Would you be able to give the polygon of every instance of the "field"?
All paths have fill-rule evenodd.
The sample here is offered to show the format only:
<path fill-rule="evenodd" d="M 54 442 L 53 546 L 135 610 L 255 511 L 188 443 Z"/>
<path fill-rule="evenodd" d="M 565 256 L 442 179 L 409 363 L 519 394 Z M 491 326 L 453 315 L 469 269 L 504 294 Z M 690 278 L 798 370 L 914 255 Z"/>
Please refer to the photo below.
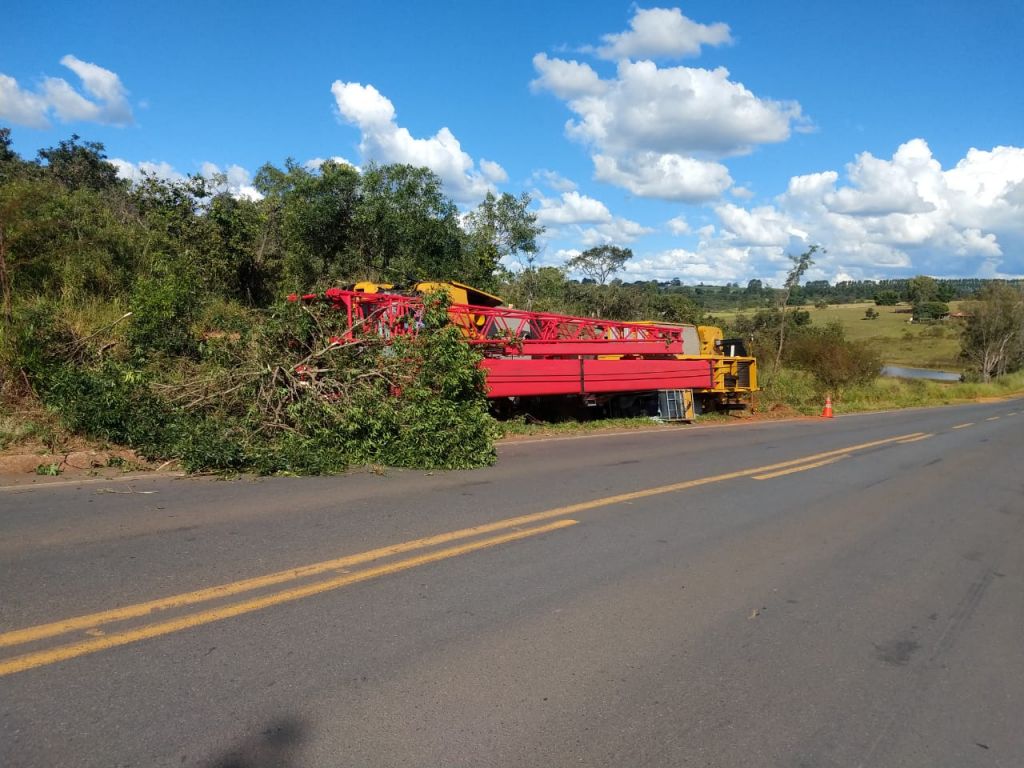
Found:
<path fill-rule="evenodd" d="M 876 307 L 873 303 L 865 302 L 856 304 L 831 305 L 821 310 L 810 306 L 799 308 L 811 312 L 812 322 L 817 325 L 836 320 L 842 323 L 848 338 L 869 343 L 877 349 L 885 363 L 948 370 L 960 370 L 958 356 L 960 348 L 958 321 L 946 321 L 930 325 L 909 323 L 909 305 L 902 304 L 895 307 Z M 739 316 L 752 314 L 750 310 L 742 312 L 715 312 L 716 319 L 727 322 Z M 865 320 L 865 312 L 871 306 L 880 314 L 875 320 Z M 959 302 L 949 304 L 952 311 L 957 311 Z"/>

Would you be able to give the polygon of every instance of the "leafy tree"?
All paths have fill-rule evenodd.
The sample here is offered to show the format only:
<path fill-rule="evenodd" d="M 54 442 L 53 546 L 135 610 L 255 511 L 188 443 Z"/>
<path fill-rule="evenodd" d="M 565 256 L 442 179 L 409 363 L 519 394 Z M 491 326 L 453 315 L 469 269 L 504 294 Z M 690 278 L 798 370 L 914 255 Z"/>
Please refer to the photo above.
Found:
<path fill-rule="evenodd" d="M 961 355 L 982 381 L 989 381 L 994 378 L 1019 369 L 1024 365 L 1024 293 L 1003 283 L 992 282 L 988 284 L 978 295 L 976 300 L 965 305 L 967 319 L 961 335 Z"/>
<path fill-rule="evenodd" d="M 915 303 L 913 307 L 913 319 L 916 321 L 931 321 L 941 319 L 949 314 L 949 305 L 940 301 L 929 300 Z"/>
<path fill-rule="evenodd" d="M 464 224 L 466 232 L 466 268 L 479 277 L 479 285 L 487 287 L 494 283 L 494 272 L 503 261 L 510 258 L 526 259 L 525 269 L 533 269 L 533 260 L 538 250 L 537 239 L 544 231 L 544 227 L 537 224 L 537 215 L 527 209 L 532 199 L 525 193 L 518 198 L 505 192 L 497 197 L 489 191 L 478 207 L 467 215 Z"/>
<path fill-rule="evenodd" d="M 909 280 L 907 284 L 907 295 L 910 302 L 916 304 L 936 300 L 938 291 L 938 286 L 934 278 L 924 275 L 920 275 Z"/>
<path fill-rule="evenodd" d="M 470 282 L 482 276 L 468 270 L 462 259 L 462 233 L 455 204 L 444 195 L 440 178 L 429 169 L 397 164 L 380 166 L 372 164 L 362 171 L 361 196 L 353 217 L 353 251 L 357 276 L 394 282 L 409 282 L 420 279 L 452 279 Z"/>
<path fill-rule="evenodd" d="M 606 244 L 591 248 L 571 258 L 566 262 L 566 266 L 569 270 L 581 272 L 591 278 L 599 285 L 605 285 L 609 277 L 622 269 L 626 262 L 634 255 L 630 249 Z"/>
<path fill-rule="evenodd" d="M 879 313 L 872 307 L 868 307 L 865 311 L 864 318 L 870 320 L 874 320 L 879 317 Z"/>
<path fill-rule="evenodd" d="M 895 306 L 899 301 L 899 294 L 893 290 L 887 290 L 885 291 L 881 291 L 875 294 L 874 301 L 877 306 Z"/>
<path fill-rule="evenodd" d="M 61 141 L 58 146 L 39 150 L 38 155 L 40 160 L 45 161 L 48 174 L 69 190 L 86 188 L 99 191 L 104 190 L 120 185 L 116 167 L 107 161 L 104 144 L 97 142 L 89 142 L 79 143 L 80 136 L 73 134 L 69 140 Z"/>

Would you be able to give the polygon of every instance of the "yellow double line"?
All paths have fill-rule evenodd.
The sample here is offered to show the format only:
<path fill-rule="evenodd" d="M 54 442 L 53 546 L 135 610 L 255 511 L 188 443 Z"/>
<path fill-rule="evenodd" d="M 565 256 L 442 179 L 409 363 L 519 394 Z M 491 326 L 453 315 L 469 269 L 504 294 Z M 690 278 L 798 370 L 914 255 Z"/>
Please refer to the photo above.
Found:
<path fill-rule="evenodd" d="M 596 509 L 744 477 L 764 479 L 823 466 L 850 456 L 853 452 L 924 437 L 923 433 L 910 433 L 772 464 L 614 495 L 413 540 L 253 578 L 0 634 L 0 648 L 24 645 L 82 630 L 88 637 L 75 642 L 0 660 L 0 676 L 7 675 L 230 618 L 476 551 L 573 526 L 579 521 L 565 518 L 531 528 L 527 526 Z M 102 626 L 217 600 L 329 573 L 341 575 L 146 625 L 106 634 Z M 476 540 L 349 573 L 348 568 L 419 550 L 440 546 L 467 539 Z M 515 530 L 488 538 L 477 538 L 511 529 Z"/>

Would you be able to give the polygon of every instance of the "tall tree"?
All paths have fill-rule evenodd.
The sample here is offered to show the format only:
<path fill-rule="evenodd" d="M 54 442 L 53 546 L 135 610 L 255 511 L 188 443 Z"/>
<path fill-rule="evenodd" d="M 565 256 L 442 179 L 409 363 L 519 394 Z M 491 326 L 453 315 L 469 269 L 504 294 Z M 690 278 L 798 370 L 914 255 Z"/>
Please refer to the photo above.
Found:
<path fill-rule="evenodd" d="M 532 269 L 533 259 L 538 251 L 537 238 L 544 232 L 544 227 L 537 224 L 537 215 L 529 210 L 531 198 L 525 193 L 518 198 L 506 192 L 497 197 L 489 191 L 478 207 L 466 215 L 464 221 L 467 243 L 465 258 L 467 270 L 475 276 L 481 287 L 494 282 L 494 273 L 505 259 L 518 259 L 527 270 Z"/>
<path fill-rule="evenodd" d="M 781 363 L 784 345 L 786 326 L 786 308 L 794 289 L 798 287 L 802 277 L 814 263 L 813 256 L 820 250 L 824 253 L 818 244 L 812 244 L 806 251 L 798 255 L 789 255 L 792 265 L 784 283 L 783 288 L 779 295 L 779 315 L 780 321 L 778 346 L 773 370 L 773 374 L 777 371 Z"/>
<path fill-rule="evenodd" d="M 1024 292 L 1001 282 L 991 282 L 977 296 L 976 300 L 964 305 L 967 316 L 961 338 L 962 356 L 984 382 L 1018 369 L 1024 365 Z"/>
<path fill-rule="evenodd" d="M 567 268 L 573 271 L 581 272 L 594 280 L 601 286 L 605 285 L 610 276 L 620 271 L 628 260 L 633 256 L 631 249 L 607 244 L 591 248 L 569 259 L 566 263 Z"/>
<path fill-rule="evenodd" d="M 363 170 L 360 187 L 361 195 L 353 217 L 353 251 L 356 276 L 400 282 L 422 279 L 445 279 L 468 280 L 462 260 L 462 236 L 456 205 L 443 193 L 441 179 L 431 170 L 402 164 L 382 165 L 371 164 Z"/>

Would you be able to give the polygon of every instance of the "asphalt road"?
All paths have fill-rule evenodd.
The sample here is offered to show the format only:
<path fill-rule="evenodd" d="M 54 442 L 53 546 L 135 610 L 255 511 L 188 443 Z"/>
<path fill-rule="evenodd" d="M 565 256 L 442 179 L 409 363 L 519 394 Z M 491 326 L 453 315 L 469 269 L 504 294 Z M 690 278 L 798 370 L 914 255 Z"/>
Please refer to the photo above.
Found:
<path fill-rule="evenodd" d="M 475 472 L 359 474 L 337 478 L 240 480 L 150 479 L 0 490 L 0 765 L 6 766 L 602 766 L 1024 766 L 1024 400 L 980 405 L 722 428 L 695 428 L 506 444 L 495 467 Z"/>

